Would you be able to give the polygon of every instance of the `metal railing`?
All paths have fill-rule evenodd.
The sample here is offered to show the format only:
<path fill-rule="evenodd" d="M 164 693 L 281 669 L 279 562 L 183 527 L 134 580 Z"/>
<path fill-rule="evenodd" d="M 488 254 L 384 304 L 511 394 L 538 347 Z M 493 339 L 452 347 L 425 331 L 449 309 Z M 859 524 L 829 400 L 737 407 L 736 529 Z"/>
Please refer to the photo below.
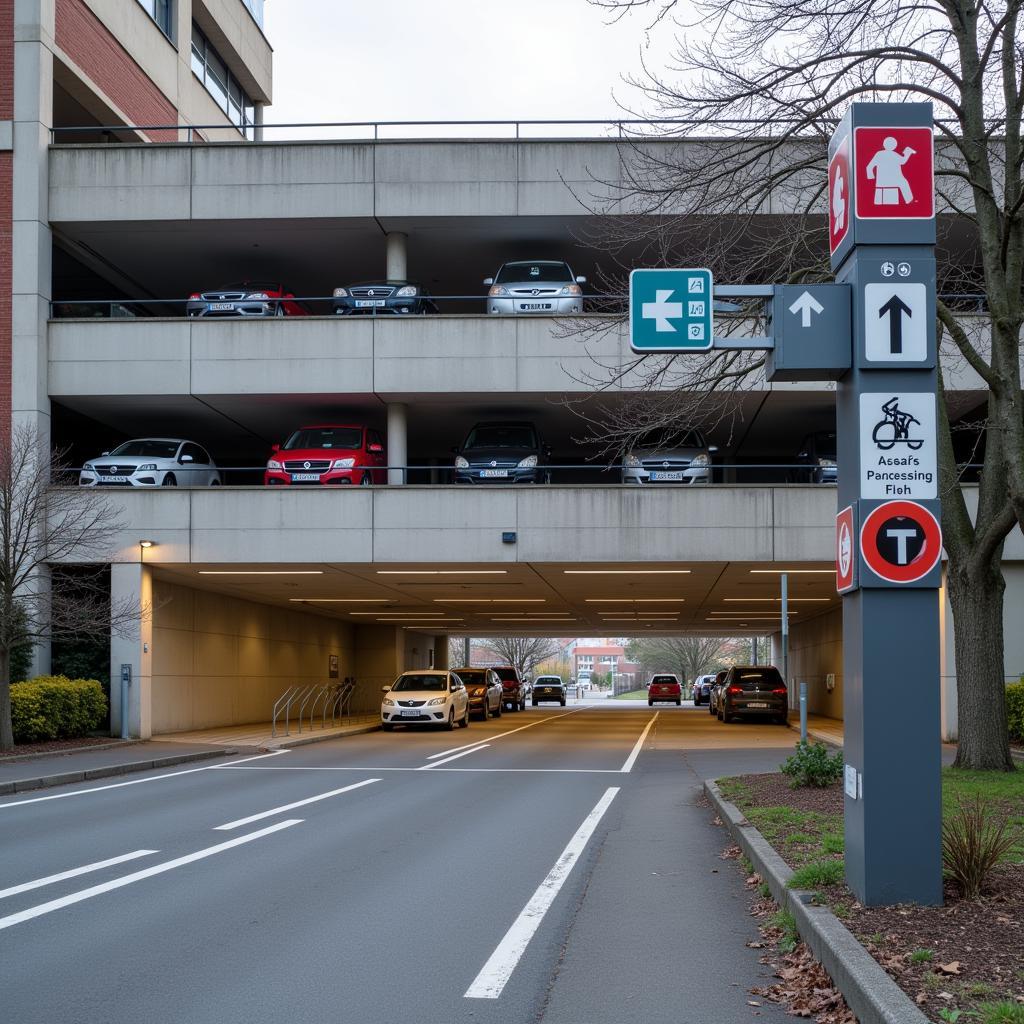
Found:
<path fill-rule="evenodd" d="M 290 735 L 292 709 L 296 708 L 298 733 L 302 734 L 304 721 L 307 717 L 305 708 L 309 707 L 307 729 L 313 731 L 315 719 L 319 713 L 321 730 L 326 728 L 329 716 L 332 729 L 338 720 L 351 716 L 351 701 L 355 686 L 355 679 L 346 677 L 343 682 L 323 684 L 296 684 L 288 687 L 273 704 L 271 737 L 278 736 L 278 722 L 283 718 L 284 736 Z"/>

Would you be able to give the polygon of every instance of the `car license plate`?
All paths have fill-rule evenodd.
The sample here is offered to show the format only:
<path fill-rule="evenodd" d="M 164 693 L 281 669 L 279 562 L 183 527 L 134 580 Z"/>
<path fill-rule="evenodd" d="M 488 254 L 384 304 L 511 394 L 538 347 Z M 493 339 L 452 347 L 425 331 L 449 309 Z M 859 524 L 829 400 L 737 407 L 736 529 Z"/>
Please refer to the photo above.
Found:
<path fill-rule="evenodd" d="M 553 305 L 550 303 L 536 302 L 524 302 L 520 304 L 520 309 L 524 311 L 551 310 Z"/>
<path fill-rule="evenodd" d="M 679 471 L 668 472 L 664 471 L 651 471 L 650 476 L 651 480 L 670 481 L 681 481 L 683 478 L 683 473 Z"/>
<path fill-rule="evenodd" d="M 293 482 L 305 482 L 318 481 L 320 478 L 319 474 L 315 473 L 294 473 L 290 475 Z"/>
<path fill-rule="evenodd" d="M 507 469 L 485 469 L 481 470 L 481 477 L 494 478 L 505 478 L 509 475 Z"/>
<path fill-rule="evenodd" d="M 400 712 L 402 717 L 419 717 L 421 713 L 419 709 L 404 709 Z"/>
<path fill-rule="evenodd" d="M 381 299 L 375 299 L 371 300 L 356 300 L 355 303 L 356 308 L 382 308 L 386 305 L 385 300 Z"/>
<path fill-rule="evenodd" d="M 125 483 L 129 482 L 129 476 L 115 475 L 113 476 L 104 476 L 100 478 L 103 482 L 114 483 Z"/>
<path fill-rule="evenodd" d="M 768 709 L 768 704 L 764 702 L 749 702 L 746 706 L 750 708 L 761 709 Z"/>
<path fill-rule="evenodd" d="M 235 308 L 235 304 L 231 302 L 215 302 L 209 304 L 209 309 L 212 311 L 230 311 Z"/>

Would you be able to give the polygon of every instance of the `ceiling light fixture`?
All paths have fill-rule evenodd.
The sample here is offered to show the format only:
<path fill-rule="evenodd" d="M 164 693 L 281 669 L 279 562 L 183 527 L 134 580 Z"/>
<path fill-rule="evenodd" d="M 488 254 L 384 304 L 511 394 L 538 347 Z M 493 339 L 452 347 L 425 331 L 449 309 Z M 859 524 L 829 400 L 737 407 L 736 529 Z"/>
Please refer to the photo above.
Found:
<path fill-rule="evenodd" d="M 584 601 L 590 603 L 660 603 L 664 604 L 671 603 L 684 603 L 686 599 L 680 598 L 662 598 L 652 599 L 630 598 L 598 599 L 589 598 Z"/>
<path fill-rule="evenodd" d="M 348 598 L 350 599 L 334 598 L 289 598 L 289 602 L 302 603 L 381 603 L 388 604 L 395 603 L 390 599 Z"/>
<path fill-rule="evenodd" d="M 605 570 L 563 570 L 563 574 L 578 575 L 652 575 L 675 574 L 691 574 L 692 570 L 680 569 L 623 570 Z"/>
<path fill-rule="evenodd" d="M 768 602 L 781 603 L 781 597 L 746 597 L 744 598 L 722 598 L 723 603 L 745 603 Z M 831 601 L 831 598 L 800 598 L 788 597 L 788 603 L 800 602 L 804 603 L 813 602 L 822 602 L 827 603 Z"/>
<path fill-rule="evenodd" d="M 198 570 L 198 574 L 203 575 L 239 575 L 250 576 L 255 575 L 259 576 L 298 575 L 320 575 L 324 574 L 324 570 Z"/>
<path fill-rule="evenodd" d="M 835 568 L 829 569 L 762 569 L 748 570 L 752 574 L 822 574 L 835 575 Z"/>
<path fill-rule="evenodd" d="M 508 570 L 377 570 L 376 575 L 503 575 L 508 574 Z"/>
<path fill-rule="evenodd" d="M 499 603 L 506 604 L 546 603 L 546 599 L 526 598 L 484 599 L 478 598 L 476 599 L 433 599 L 433 603 L 456 604 L 495 604 Z"/>

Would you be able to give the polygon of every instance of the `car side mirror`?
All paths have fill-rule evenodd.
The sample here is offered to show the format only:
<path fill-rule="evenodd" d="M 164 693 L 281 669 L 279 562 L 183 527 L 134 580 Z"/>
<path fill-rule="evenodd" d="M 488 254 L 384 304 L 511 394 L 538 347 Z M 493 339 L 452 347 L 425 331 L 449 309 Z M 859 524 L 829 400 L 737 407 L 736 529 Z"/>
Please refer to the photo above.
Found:
<path fill-rule="evenodd" d="M 376 454 L 383 452 L 383 446 L 379 444 L 369 444 L 367 447 L 367 452 Z"/>
<path fill-rule="evenodd" d="M 488 277 L 482 280 L 483 285 L 488 286 L 493 285 L 494 281 L 493 277 Z"/>
<path fill-rule="evenodd" d="M 103 456 L 107 456 L 111 453 L 108 451 L 104 451 L 102 452 L 101 453 L 101 457 Z"/>
<path fill-rule="evenodd" d="M 390 692 L 391 688 L 390 686 L 382 686 L 381 688 L 381 692 L 386 694 L 386 693 Z"/>
<path fill-rule="evenodd" d="M 709 453 L 714 453 L 718 451 L 719 450 L 718 446 L 712 445 L 707 448 Z"/>
<path fill-rule="evenodd" d="M 454 446 L 449 449 L 451 454 L 459 454 L 460 450 L 457 446 Z"/>
<path fill-rule="evenodd" d="M 800 458 L 807 458 L 809 453 L 807 451 L 803 451 L 799 453 L 798 453 L 797 457 Z"/>
<path fill-rule="evenodd" d="M 271 449 L 274 453 L 280 451 L 280 445 L 276 443 L 272 444 Z"/>
<path fill-rule="evenodd" d="M 186 463 L 192 463 L 194 460 L 192 455 L 184 454 L 180 457 L 179 462 L 183 464 Z"/>
<path fill-rule="evenodd" d="M 575 279 L 577 284 L 583 284 L 587 283 L 587 278 L 584 276 L 577 276 Z"/>

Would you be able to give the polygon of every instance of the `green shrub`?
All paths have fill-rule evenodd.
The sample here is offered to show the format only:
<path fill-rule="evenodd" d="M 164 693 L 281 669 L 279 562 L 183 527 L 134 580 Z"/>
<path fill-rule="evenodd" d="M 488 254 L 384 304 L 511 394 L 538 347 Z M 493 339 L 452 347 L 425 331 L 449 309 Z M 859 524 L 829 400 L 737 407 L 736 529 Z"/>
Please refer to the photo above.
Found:
<path fill-rule="evenodd" d="M 1024 743 L 1024 676 L 1020 682 L 1011 684 L 1006 687 L 1006 703 L 1010 738 L 1016 741 Z"/>
<path fill-rule="evenodd" d="M 792 889 L 811 889 L 821 886 L 837 885 L 843 882 L 845 874 L 844 861 L 831 860 L 810 863 L 794 871 L 787 884 Z"/>
<path fill-rule="evenodd" d="M 26 743 L 83 736 L 104 723 L 107 713 L 107 701 L 101 685 L 97 680 L 69 679 L 63 676 L 43 676 L 11 685 L 12 723 L 15 743 Z"/>
<path fill-rule="evenodd" d="M 1005 812 L 992 809 L 980 793 L 971 797 L 960 797 L 953 813 L 945 816 L 942 828 L 942 855 L 945 872 L 957 883 L 966 899 L 972 900 L 978 898 L 985 879 L 990 870 L 1007 857 L 1014 847 L 1017 837 L 1016 832 Z"/>
<path fill-rule="evenodd" d="M 826 787 L 842 779 L 843 771 L 843 756 L 841 752 L 831 756 L 824 744 L 801 741 L 796 744 L 796 752 L 780 766 L 780 770 L 791 778 L 790 784 L 791 788 L 812 787 Z"/>

